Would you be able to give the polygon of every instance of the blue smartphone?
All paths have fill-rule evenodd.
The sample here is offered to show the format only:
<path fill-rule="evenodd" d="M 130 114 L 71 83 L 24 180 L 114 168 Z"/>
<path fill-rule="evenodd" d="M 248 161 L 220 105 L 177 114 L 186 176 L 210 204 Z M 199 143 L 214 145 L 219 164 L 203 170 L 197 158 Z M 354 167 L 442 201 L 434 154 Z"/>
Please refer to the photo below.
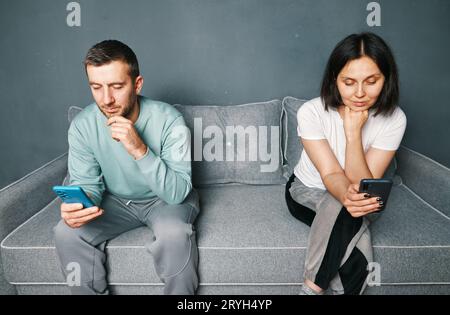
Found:
<path fill-rule="evenodd" d="M 90 199 L 81 187 L 77 186 L 53 186 L 53 190 L 61 199 L 64 203 L 82 203 L 84 208 L 87 208 L 95 206 L 91 199 Z"/>

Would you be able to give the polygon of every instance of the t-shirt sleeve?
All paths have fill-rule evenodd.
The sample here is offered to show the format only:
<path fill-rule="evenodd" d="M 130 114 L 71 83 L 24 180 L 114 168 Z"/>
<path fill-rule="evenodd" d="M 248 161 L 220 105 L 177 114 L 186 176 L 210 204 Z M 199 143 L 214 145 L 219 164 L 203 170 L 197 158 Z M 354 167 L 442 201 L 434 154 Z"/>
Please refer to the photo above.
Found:
<path fill-rule="evenodd" d="M 403 111 L 398 107 L 385 125 L 383 129 L 376 138 L 372 146 L 373 147 L 379 149 L 391 151 L 397 150 L 401 142 L 406 128 L 407 122 L 406 116 Z"/>
<path fill-rule="evenodd" d="M 311 140 L 315 140 L 326 139 L 323 128 L 323 124 L 321 123 L 320 114 L 316 106 L 322 104 L 315 104 L 312 102 L 307 102 L 298 109 L 297 116 L 297 124 L 298 122 L 297 130 L 298 136 L 304 139 Z"/>

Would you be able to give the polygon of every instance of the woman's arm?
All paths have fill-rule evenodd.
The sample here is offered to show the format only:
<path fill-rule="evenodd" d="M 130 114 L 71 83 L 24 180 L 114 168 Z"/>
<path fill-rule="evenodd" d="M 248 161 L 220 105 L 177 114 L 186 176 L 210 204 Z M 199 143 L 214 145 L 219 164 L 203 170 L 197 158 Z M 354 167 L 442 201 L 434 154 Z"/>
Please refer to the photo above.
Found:
<path fill-rule="evenodd" d="M 364 152 L 361 139 L 347 139 L 346 153 L 345 172 L 346 175 L 352 184 L 359 184 L 360 180 L 364 178 L 381 178 L 384 174 L 394 156 L 396 151 L 390 151 L 378 149 L 371 147 L 364 156 Z"/>
<path fill-rule="evenodd" d="M 362 128 L 367 120 L 368 116 L 368 111 L 363 111 L 359 112 L 350 110 L 351 109 L 345 106 L 344 119 L 344 127 L 346 138 L 346 148 L 345 169 L 344 171 L 347 177 L 352 184 L 358 184 L 364 178 L 381 178 L 395 154 L 395 151 L 390 151 L 371 148 L 365 154 L 362 143 Z"/>
<path fill-rule="evenodd" d="M 319 172 L 324 185 L 333 196 L 342 203 L 345 194 L 350 183 L 330 147 L 327 140 L 309 140 L 301 139 L 305 150 L 308 156 L 316 168 Z"/>
<path fill-rule="evenodd" d="M 371 173 L 373 176 L 373 178 L 382 178 L 390 163 L 394 157 L 396 150 L 390 150 L 392 151 L 378 149 L 371 147 L 368 151 L 365 156 L 366 161 Z"/>
<path fill-rule="evenodd" d="M 327 190 L 338 200 L 343 204 L 352 216 L 357 217 L 379 210 L 380 206 L 376 198 L 367 198 L 362 194 L 358 194 L 359 185 L 351 185 L 350 181 L 346 176 L 330 147 L 327 140 L 311 140 L 301 139 L 304 148 L 308 156 L 318 171 Z"/>
<path fill-rule="evenodd" d="M 358 184 L 362 178 L 374 178 L 367 164 L 362 143 L 362 129 L 368 118 L 368 110 L 360 111 L 354 111 L 345 105 L 343 113 L 344 128 L 346 140 L 345 161 L 345 173 L 350 182 L 354 184 Z"/>

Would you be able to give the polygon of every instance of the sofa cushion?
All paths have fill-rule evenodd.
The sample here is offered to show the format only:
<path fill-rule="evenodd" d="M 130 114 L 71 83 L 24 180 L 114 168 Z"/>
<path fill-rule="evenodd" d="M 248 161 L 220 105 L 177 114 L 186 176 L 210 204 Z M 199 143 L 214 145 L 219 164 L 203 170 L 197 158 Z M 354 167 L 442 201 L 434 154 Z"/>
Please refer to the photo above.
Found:
<path fill-rule="evenodd" d="M 183 115 L 192 135 L 192 166 L 193 182 L 196 186 L 212 184 L 233 183 L 258 184 L 278 184 L 286 182 L 282 177 L 281 139 L 280 123 L 281 111 L 281 101 L 277 100 L 264 102 L 238 105 L 218 106 L 174 105 Z"/>
<path fill-rule="evenodd" d="M 293 173 L 294 169 L 298 162 L 303 148 L 299 137 L 297 133 L 297 111 L 308 100 L 295 98 L 296 97 L 286 96 L 282 102 L 282 126 L 283 144 L 282 142 L 283 150 L 283 174 L 286 179 Z M 394 178 L 397 163 L 395 157 L 390 164 L 384 175 L 385 178 Z"/>
<path fill-rule="evenodd" d="M 284 175 L 287 180 L 293 173 L 294 169 L 298 162 L 303 148 L 301 141 L 297 134 L 297 110 L 308 100 L 304 99 L 298 99 L 294 97 L 286 96 L 282 102 L 282 129 L 283 141 L 282 145 L 283 159 L 284 157 L 283 164 Z"/>
<path fill-rule="evenodd" d="M 200 259 L 199 272 L 201 286 L 250 285 L 298 286 L 301 282 L 309 228 L 292 217 L 285 206 L 283 185 L 219 185 L 199 189 L 202 211 L 196 222 Z M 375 259 L 381 265 L 381 282 L 386 285 L 439 284 L 444 285 L 450 283 L 450 233 L 450 220 L 419 199 L 405 185 L 395 185 L 393 189 L 390 201 L 384 213 L 371 227 Z M 51 204 L 14 231 L 1 243 L 1 250 L 7 279 L 14 284 L 31 285 L 62 285 L 63 281 L 54 246 L 52 229 L 59 219 L 58 200 L 54 200 Z M 110 285 L 144 286 L 161 285 L 160 281 L 154 271 L 152 258 L 144 246 L 145 241 L 152 238 L 152 232 L 145 226 L 123 234 L 106 244 Z"/>

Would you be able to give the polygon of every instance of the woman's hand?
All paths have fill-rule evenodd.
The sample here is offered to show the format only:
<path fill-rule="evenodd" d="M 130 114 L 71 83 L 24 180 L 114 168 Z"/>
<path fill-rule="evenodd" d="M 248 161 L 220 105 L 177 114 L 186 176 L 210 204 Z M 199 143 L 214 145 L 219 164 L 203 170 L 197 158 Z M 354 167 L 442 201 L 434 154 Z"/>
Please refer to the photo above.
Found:
<path fill-rule="evenodd" d="M 360 217 L 379 210 L 383 207 L 383 202 L 380 198 L 376 197 L 371 197 L 365 193 L 359 193 L 359 184 L 350 184 L 347 191 L 344 195 L 343 204 L 352 217 Z"/>
<path fill-rule="evenodd" d="M 361 131 L 368 118 L 368 110 L 358 111 L 351 110 L 348 106 L 345 106 L 344 111 L 344 126 L 345 134 L 347 139 L 352 139 L 361 135 Z"/>

